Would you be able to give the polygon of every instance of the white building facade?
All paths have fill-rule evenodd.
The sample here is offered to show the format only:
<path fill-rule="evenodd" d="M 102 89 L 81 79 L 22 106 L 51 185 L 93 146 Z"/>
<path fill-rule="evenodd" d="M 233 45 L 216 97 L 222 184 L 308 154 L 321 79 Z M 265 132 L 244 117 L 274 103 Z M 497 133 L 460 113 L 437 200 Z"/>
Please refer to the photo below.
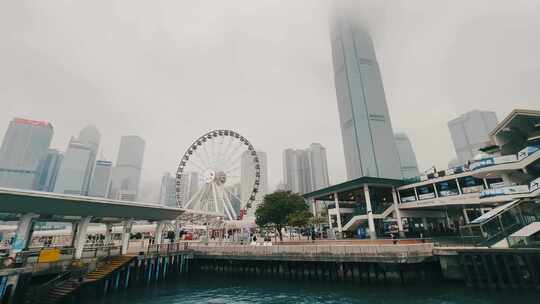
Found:
<path fill-rule="evenodd" d="M 457 118 L 448 122 L 448 126 L 457 157 L 457 163 L 464 164 L 471 160 L 479 153 L 478 149 L 482 148 L 490 143 L 489 133 L 495 128 L 498 122 L 496 113 L 491 111 L 484 111 L 474 110 L 463 114 Z"/>

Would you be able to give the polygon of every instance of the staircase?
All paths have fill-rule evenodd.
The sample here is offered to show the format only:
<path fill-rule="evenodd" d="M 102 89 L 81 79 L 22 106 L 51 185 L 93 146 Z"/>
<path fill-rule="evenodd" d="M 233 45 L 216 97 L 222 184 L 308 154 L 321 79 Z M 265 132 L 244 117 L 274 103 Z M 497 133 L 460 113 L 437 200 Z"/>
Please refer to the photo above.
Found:
<path fill-rule="evenodd" d="M 69 279 L 64 281 L 53 287 L 52 287 L 43 299 L 39 299 L 39 303 L 48 304 L 57 303 L 64 298 L 72 293 L 76 290 L 81 286 L 81 282 L 77 279 Z"/>
<path fill-rule="evenodd" d="M 104 278 L 115 271 L 121 267 L 125 264 L 131 261 L 135 257 L 131 256 L 118 256 L 113 258 L 109 261 L 103 264 L 98 267 L 93 271 L 85 275 L 82 282 L 87 283 L 92 282 L 100 280 Z"/>
<path fill-rule="evenodd" d="M 69 277 L 62 281 L 58 282 L 47 288 L 48 292 L 41 299 L 37 299 L 39 303 L 50 304 L 57 303 L 64 299 L 76 291 L 84 284 L 101 280 L 131 261 L 135 257 L 131 256 L 118 256 L 107 261 L 100 265 L 93 271 L 88 273 L 81 278 L 73 278 Z"/>

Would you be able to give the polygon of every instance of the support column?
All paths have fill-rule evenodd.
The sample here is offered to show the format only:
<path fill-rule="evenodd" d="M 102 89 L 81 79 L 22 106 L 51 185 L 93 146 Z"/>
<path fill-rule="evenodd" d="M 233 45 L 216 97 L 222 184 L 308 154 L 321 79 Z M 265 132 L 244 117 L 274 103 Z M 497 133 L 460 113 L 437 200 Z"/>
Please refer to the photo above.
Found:
<path fill-rule="evenodd" d="M 426 217 L 423 217 L 422 220 L 424 228 L 424 231 L 428 231 L 428 222 Z"/>
<path fill-rule="evenodd" d="M 375 239 L 377 238 L 376 234 L 374 221 L 371 202 L 369 190 L 369 186 L 368 185 L 364 185 L 364 192 L 366 203 L 366 208 L 368 220 L 368 227 L 369 231 L 370 239 Z"/>
<path fill-rule="evenodd" d="M 337 218 L 337 223 L 338 227 L 339 237 L 340 239 L 342 236 L 342 226 L 341 217 L 340 213 L 339 200 L 337 192 L 335 193 L 334 194 L 335 207 Z"/>
<path fill-rule="evenodd" d="M 157 245 L 162 243 L 162 236 L 166 221 L 161 221 L 157 222 L 154 238 L 155 238 L 155 242 L 153 242 Z"/>
<path fill-rule="evenodd" d="M 470 222 L 467 212 L 465 208 L 462 209 L 463 212 L 465 223 L 466 224 L 468 225 Z"/>
<path fill-rule="evenodd" d="M 403 238 L 405 237 L 405 235 L 402 222 L 401 215 L 399 208 L 397 191 L 394 187 L 392 190 L 393 199 L 394 205 L 393 203 L 394 209 L 394 217 L 396 218 L 398 227 L 399 235 L 399 236 Z"/>
<path fill-rule="evenodd" d="M 462 195 L 463 194 L 461 188 L 460 184 L 458 179 L 456 178 L 455 180 L 459 195 Z"/>
<path fill-rule="evenodd" d="M 110 245 L 112 242 L 112 236 L 113 224 L 111 223 L 107 223 L 106 226 L 105 237 L 104 241 L 104 245 Z"/>
<path fill-rule="evenodd" d="M 133 223 L 133 219 L 130 219 L 123 222 L 123 229 L 121 238 L 122 242 L 121 254 L 123 255 L 127 254 L 129 247 L 129 242 Z"/>
<path fill-rule="evenodd" d="M 32 231 L 33 227 L 33 219 L 39 216 L 33 213 L 29 213 L 21 216 L 18 222 L 17 228 L 14 240 L 11 246 L 9 256 L 13 257 L 19 252 L 20 252 L 26 248 L 31 238 Z"/>
<path fill-rule="evenodd" d="M 179 242 L 180 240 L 180 235 L 181 227 L 180 222 L 181 221 L 177 220 L 175 222 L 175 242 Z"/>
<path fill-rule="evenodd" d="M 82 255 L 84 247 L 86 243 L 87 235 L 87 231 L 91 218 L 90 216 L 88 216 L 81 218 L 81 220 L 76 224 L 78 225 L 76 234 L 74 240 L 75 254 L 73 258 L 77 260 L 82 258 Z"/>

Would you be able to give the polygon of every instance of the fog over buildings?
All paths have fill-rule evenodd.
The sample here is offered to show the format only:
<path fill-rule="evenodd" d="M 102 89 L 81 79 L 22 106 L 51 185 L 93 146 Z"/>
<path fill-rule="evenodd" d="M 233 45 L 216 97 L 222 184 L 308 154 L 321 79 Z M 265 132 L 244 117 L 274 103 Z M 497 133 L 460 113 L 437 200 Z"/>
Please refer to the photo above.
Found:
<path fill-rule="evenodd" d="M 50 148 L 64 151 L 71 137 L 88 124 L 95 125 L 102 135 L 99 158 L 116 159 L 121 135 L 135 134 L 146 140 L 140 195 L 152 198 L 143 192 L 152 191 L 156 201 L 163 172 L 175 172 L 180 157 L 193 140 L 209 130 L 223 128 L 235 130 L 247 137 L 254 146 L 268 153 L 268 183 L 271 191 L 282 178 L 281 153 L 286 147 L 306 147 L 314 141 L 326 147 L 330 183 L 346 180 L 345 162 L 337 107 L 328 20 L 328 1 L 308 0 L 280 1 L 275 0 L 173 1 L 112 0 L 108 1 L 3 1 L 0 6 L 0 134 L 4 135 L 9 123 L 15 116 L 47 121 L 54 125 L 54 137 Z M 370 31 L 380 68 L 393 129 L 406 132 L 414 146 L 420 171 L 435 165 L 443 169 L 455 154 L 446 122 L 472 109 L 491 110 L 502 118 L 513 108 L 538 108 L 540 72 L 540 8 L 537 0 L 508 1 L 504 0 L 359 0 L 350 8 Z"/>

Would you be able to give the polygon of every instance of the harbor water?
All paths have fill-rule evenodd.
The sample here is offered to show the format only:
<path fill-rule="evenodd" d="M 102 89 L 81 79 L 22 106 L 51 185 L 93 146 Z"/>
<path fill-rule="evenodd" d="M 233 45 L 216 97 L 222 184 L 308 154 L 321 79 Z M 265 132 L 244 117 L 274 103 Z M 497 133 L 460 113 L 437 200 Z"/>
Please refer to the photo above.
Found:
<path fill-rule="evenodd" d="M 88 304 L 92 303 L 111 304 L 174 304 L 207 303 L 218 304 L 233 303 L 237 304 L 246 303 L 292 303 L 296 304 L 307 303 L 335 303 L 384 304 L 388 303 L 403 304 L 451 304 L 538 303 L 538 292 L 477 290 L 466 287 L 459 283 L 439 282 L 424 282 L 416 284 L 392 284 L 362 285 L 351 282 L 329 282 L 302 280 L 280 280 L 264 278 L 245 278 L 217 276 L 205 274 L 187 277 L 173 278 L 147 286 L 140 286 L 99 297 L 89 294 L 82 295 L 71 301 L 75 303 Z"/>

